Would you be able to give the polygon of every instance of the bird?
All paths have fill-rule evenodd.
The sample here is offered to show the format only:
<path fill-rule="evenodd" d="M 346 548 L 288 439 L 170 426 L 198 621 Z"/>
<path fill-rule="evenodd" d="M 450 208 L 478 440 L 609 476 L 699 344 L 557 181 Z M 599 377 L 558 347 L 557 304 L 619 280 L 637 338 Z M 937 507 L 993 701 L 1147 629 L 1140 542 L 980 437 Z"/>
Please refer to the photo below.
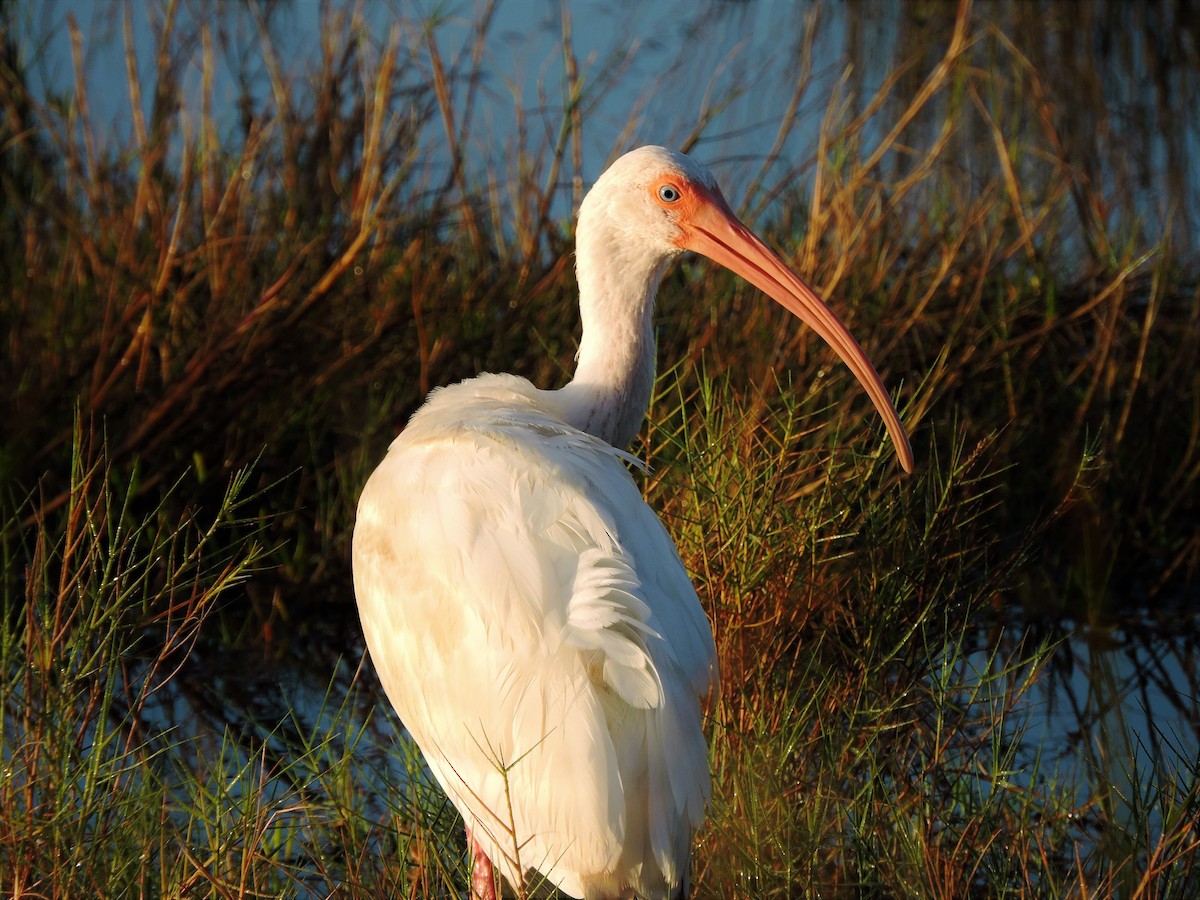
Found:
<path fill-rule="evenodd" d="M 582 900 L 678 900 L 687 896 L 692 839 L 704 820 L 711 790 L 701 704 L 718 686 L 718 666 L 713 631 L 672 539 L 644 499 L 630 469 L 639 461 L 627 452 L 647 413 L 656 371 L 654 299 L 670 262 L 689 249 L 743 276 L 814 329 L 848 364 L 884 419 L 903 469 L 912 471 L 913 455 L 904 427 L 875 368 L 841 321 L 783 260 L 736 218 L 709 170 L 683 153 L 647 145 L 619 156 L 598 179 L 579 206 L 576 233 L 576 266 L 582 329 L 573 379 L 558 389 L 540 389 L 516 375 L 484 374 L 432 391 L 389 448 L 361 491 L 352 541 L 353 582 L 366 646 L 384 691 L 431 772 L 464 820 L 472 869 L 472 898 L 495 900 L 498 874 L 516 891 L 536 881 Z"/>

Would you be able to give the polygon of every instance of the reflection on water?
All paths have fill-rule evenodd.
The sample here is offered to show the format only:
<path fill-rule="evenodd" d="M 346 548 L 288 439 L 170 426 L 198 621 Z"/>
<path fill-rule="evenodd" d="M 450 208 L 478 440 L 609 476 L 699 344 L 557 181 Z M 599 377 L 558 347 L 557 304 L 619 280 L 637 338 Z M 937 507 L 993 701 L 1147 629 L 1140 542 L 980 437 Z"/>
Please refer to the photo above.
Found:
<path fill-rule="evenodd" d="M 1114 733 L 1129 731 L 1138 737 L 1138 746 L 1113 748 L 1115 757 L 1129 759 L 1162 758 L 1172 747 L 1200 745 L 1200 630 L 1196 611 L 1170 622 L 1143 620 L 1108 629 L 1089 629 L 1072 634 L 1056 657 L 1056 668 L 1047 675 L 1047 717 L 1048 737 L 1068 750 L 1104 755 Z"/>
<path fill-rule="evenodd" d="M 1042 739 L 1045 750 L 1086 769 L 1092 776 L 1087 780 L 1102 787 L 1107 782 L 1112 791 L 1101 801 L 1111 821 L 1136 822 L 1131 803 L 1154 811 L 1156 798 L 1144 796 L 1149 773 L 1159 769 L 1180 773 L 1164 783 L 1178 783 L 1195 764 L 1200 748 L 1200 611 L 1180 610 L 1178 616 L 1166 621 L 1141 618 L 1112 628 L 1084 630 L 1071 634 L 1055 655 L 1053 667 L 1037 690 L 1044 695 L 1045 716 L 1034 715 L 1031 738 Z"/>
<path fill-rule="evenodd" d="M 1033 98 L 1038 116 L 1001 122 L 1020 181 L 1036 183 L 1049 173 L 1036 148 L 1047 145 L 1068 161 L 1075 184 L 1096 184 L 1107 198 L 1106 207 L 1078 211 L 1112 228 L 1116 210 L 1135 210 L 1144 218 L 1142 234 L 1153 244 L 1168 227 L 1182 246 L 1194 248 L 1200 223 L 1200 118 L 1190 114 L 1200 102 L 1200 20 L 1185 0 L 1148 4 L 1103 0 L 1085 3 L 1017 0 L 994 0 L 974 4 L 974 11 L 997 42 L 991 63 L 1006 73 L 1013 95 Z M 918 60 L 903 76 L 897 96 L 910 97 L 941 54 L 955 15 L 955 3 L 838 5 L 847 18 L 846 57 L 865 73 L 862 96 L 892 67 L 907 60 Z M 986 121 L 969 117 L 970 132 L 954 136 L 961 164 L 968 169 L 993 157 L 985 151 L 992 140 Z M 917 125 L 925 131 L 914 147 L 930 146 L 941 119 L 932 107 Z"/>
<path fill-rule="evenodd" d="M 957 13 L 957 3 L 896 3 L 886 0 L 798 3 L 775 0 L 704 4 L 681 0 L 657 3 L 508 0 L 494 4 L 329 4 L 331 22 L 362 16 L 359 36 L 381 47 L 393 27 L 419 60 L 426 55 L 425 24 L 436 16 L 435 36 L 452 83 L 463 98 L 455 125 L 476 184 L 486 186 L 486 171 L 510 173 L 552 147 L 579 108 L 577 170 L 564 172 L 555 212 L 566 216 L 582 187 L 618 149 L 649 142 L 684 147 L 718 168 L 733 198 L 755 184 L 754 200 L 774 197 L 811 180 L 821 120 L 832 111 L 845 122 L 867 111 L 885 85 L 884 111 L 867 123 L 867 140 L 878 140 L 945 54 Z M 1154 243 L 1169 229 L 1176 244 L 1194 247 L 1200 216 L 1200 43 L 1200 21 L 1186 0 L 1141 4 L 1117 0 L 978 0 L 972 5 L 975 38 L 983 49 L 971 61 L 1002 75 L 990 88 L 1008 96 L 971 97 L 967 83 L 926 105 L 880 165 L 889 174 L 920 163 L 921 148 L 934 144 L 947 104 L 981 103 L 997 121 L 967 116 L 951 139 L 951 158 L 969 178 L 995 173 L 995 125 L 1001 130 L 1014 172 L 1022 184 L 1039 184 L 1059 174 L 1050 153 L 1066 159 L 1080 215 L 1093 230 L 1129 228 Z M 69 95 L 73 79 L 64 17 L 72 11 L 88 36 L 85 61 L 95 115 L 122 141 L 131 132 L 116 0 L 60 0 L 40 5 L 28 22 L 31 76 L 41 94 Z M 270 94 L 270 75 L 259 49 L 260 25 L 248 4 L 224 5 L 216 41 L 215 108 L 226 129 L 223 144 L 232 151 L 245 136 L 239 110 L 261 107 Z M 279 2 L 259 11 L 288 75 L 319 69 L 325 4 Z M 427 150 L 417 160 L 439 184 L 449 169 L 443 123 L 434 117 L 424 135 Z M 156 18 L 134 3 L 135 50 L 143 72 L 153 72 Z M 200 29 L 213 26 L 207 6 L 182 4 L 177 12 L 183 45 L 198 46 Z M 564 78 L 565 39 L 583 91 L 576 107 Z M 200 97 L 199 71 L 183 72 L 185 95 Z M 429 80 L 430 72 L 419 68 L 398 75 L 413 86 Z M 1102 204 L 1089 202 L 1083 185 L 1101 186 Z M 1004 109 L 1037 109 L 1037 115 L 1002 118 Z M 1113 220 L 1120 210 L 1137 210 L 1140 222 Z"/>

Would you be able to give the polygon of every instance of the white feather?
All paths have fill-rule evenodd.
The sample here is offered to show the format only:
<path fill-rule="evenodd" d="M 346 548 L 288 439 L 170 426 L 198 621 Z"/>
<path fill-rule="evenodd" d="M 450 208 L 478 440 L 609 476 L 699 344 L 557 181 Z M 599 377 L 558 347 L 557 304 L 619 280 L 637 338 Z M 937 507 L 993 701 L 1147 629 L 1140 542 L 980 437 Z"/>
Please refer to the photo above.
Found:
<path fill-rule="evenodd" d="M 435 392 L 398 439 L 363 491 L 354 538 L 355 587 L 368 646 L 388 696 L 485 852 L 513 883 L 533 867 L 570 895 L 591 897 L 632 887 L 645 897 L 664 897 L 685 870 L 692 833 L 701 823 L 710 785 L 698 698 L 716 682 L 715 652 L 707 620 L 667 532 L 643 500 L 625 464 L 629 456 L 562 421 L 549 395 L 514 377 L 487 375 Z M 510 822 L 506 796 L 515 804 Z"/>

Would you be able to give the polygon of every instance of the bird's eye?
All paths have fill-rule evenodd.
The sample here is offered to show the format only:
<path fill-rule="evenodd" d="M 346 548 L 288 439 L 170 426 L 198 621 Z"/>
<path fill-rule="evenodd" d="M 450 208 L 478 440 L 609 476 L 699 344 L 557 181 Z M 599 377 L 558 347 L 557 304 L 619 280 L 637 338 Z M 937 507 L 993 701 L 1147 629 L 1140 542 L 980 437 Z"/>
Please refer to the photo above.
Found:
<path fill-rule="evenodd" d="M 658 188 L 658 195 L 661 200 L 666 203 L 676 203 L 681 197 L 681 192 L 677 188 L 670 184 L 664 184 Z"/>

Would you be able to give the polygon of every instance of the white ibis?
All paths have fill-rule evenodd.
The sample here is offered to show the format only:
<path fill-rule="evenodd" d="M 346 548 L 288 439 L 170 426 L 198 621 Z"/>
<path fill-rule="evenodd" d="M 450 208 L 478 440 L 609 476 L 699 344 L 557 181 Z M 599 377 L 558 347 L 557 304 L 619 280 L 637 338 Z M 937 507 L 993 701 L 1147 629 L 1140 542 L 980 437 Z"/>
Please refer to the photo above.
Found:
<path fill-rule="evenodd" d="M 912 470 L 912 455 L 906 434 L 877 373 L 853 337 L 813 291 L 733 215 L 709 171 L 683 154 L 647 146 L 621 157 L 603 174 L 581 204 L 577 232 L 577 269 L 583 330 L 575 377 L 560 390 L 541 390 L 518 376 L 487 374 L 433 392 L 396 440 L 362 492 L 353 539 L 354 583 L 367 646 L 387 694 L 436 778 L 465 821 L 474 862 L 473 896 L 494 900 L 496 869 L 512 886 L 527 884 L 534 872 L 571 897 L 670 900 L 686 896 L 691 840 L 704 817 L 710 786 L 700 702 L 718 681 L 712 630 L 668 533 L 640 495 L 623 453 L 646 415 L 655 375 L 654 300 L 665 269 L 684 249 L 695 250 L 743 276 L 811 326 L 850 366 L 884 418 L 904 470 Z"/>

